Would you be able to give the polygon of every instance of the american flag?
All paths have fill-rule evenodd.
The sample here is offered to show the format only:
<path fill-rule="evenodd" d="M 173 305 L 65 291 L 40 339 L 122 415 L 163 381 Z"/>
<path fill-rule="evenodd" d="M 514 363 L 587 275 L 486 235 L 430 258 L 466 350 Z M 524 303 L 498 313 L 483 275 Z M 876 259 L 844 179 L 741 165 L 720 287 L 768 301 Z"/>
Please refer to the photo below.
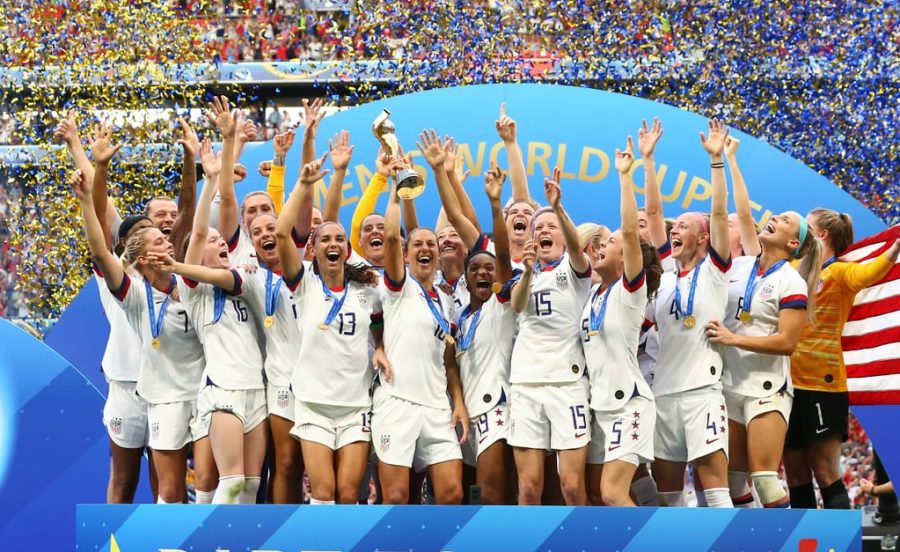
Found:
<path fill-rule="evenodd" d="M 856 296 L 842 335 L 842 346 L 851 405 L 900 404 L 900 263 L 896 263 L 884 278 L 859 292 Z M 843 261 L 867 262 L 878 256 L 891 246 L 896 238 L 900 236 L 900 224 L 867 238 L 853 245 L 839 259 Z"/>

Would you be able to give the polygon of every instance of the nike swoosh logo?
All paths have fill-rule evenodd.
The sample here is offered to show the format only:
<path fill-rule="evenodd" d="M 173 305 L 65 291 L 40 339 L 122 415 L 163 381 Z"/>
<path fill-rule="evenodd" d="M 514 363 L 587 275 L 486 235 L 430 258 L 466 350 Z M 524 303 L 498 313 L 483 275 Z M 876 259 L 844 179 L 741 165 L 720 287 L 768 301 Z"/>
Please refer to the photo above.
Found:
<path fill-rule="evenodd" d="M 586 435 L 586 433 L 576 433 L 575 436 L 576 439 L 578 439 Z"/>
<path fill-rule="evenodd" d="M 706 444 L 711 444 L 718 441 L 719 439 L 717 438 L 715 439 L 710 440 L 708 439 L 706 440 Z"/>
<path fill-rule="evenodd" d="M 729 283 L 735 283 L 739 281 L 740 280 L 729 280 Z"/>
<path fill-rule="evenodd" d="M 485 436 L 480 439 L 479 439 L 478 443 L 480 444 L 486 440 L 487 436 Z"/>
<path fill-rule="evenodd" d="M 820 430 L 817 429 L 816 432 L 818 434 L 820 434 L 828 430 L 829 428 L 827 427 Z"/>
<path fill-rule="evenodd" d="M 621 447 L 621 445 L 619 445 L 612 447 L 608 447 L 608 452 L 610 452 L 617 449 Z"/>
<path fill-rule="evenodd" d="M 762 405 L 769 404 L 773 401 L 763 401 L 761 400 L 757 402 L 759 403 L 757 404 Z"/>

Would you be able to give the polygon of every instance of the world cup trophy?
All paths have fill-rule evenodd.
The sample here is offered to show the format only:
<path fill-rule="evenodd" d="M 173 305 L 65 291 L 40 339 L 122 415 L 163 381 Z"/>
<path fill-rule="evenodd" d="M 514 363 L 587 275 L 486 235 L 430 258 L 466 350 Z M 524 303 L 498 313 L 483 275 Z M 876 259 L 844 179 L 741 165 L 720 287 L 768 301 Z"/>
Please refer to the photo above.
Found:
<path fill-rule="evenodd" d="M 389 120 L 390 112 L 385 108 L 376 118 L 372 126 L 373 133 L 387 153 L 392 156 L 400 156 L 400 148 L 398 140 L 395 134 L 395 124 Z M 396 174 L 397 184 L 397 195 L 402 199 L 413 199 L 421 195 L 425 188 L 425 180 L 413 168 L 404 168 Z"/>

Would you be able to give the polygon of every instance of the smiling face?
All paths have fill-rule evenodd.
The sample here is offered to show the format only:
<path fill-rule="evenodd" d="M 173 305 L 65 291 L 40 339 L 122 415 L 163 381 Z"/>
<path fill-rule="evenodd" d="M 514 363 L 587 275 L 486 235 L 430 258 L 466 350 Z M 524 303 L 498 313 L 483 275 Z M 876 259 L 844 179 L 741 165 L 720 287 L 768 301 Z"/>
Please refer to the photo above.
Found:
<path fill-rule="evenodd" d="M 279 261 L 276 245 L 276 218 L 268 213 L 255 217 L 249 229 L 250 236 L 257 255 L 257 258 L 269 266 L 277 265 Z"/>
<path fill-rule="evenodd" d="M 474 256 L 470 259 L 465 271 L 467 288 L 471 296 L 476 298 L 483 303 L 489 299 L 492 293 L 492 287 L 496 279 L 496 263 L 494 258 L 490 255 L 486 253 L 481 253 Z"/>
<path fill-rule="evenodd" d="M 406 256 L 405 260 L 410 270 L 416 279 L 423 283 L 432 281 L 438 262 L 438 255 L 439 255 L 436 235 L 430 230 L 426 228 L 416 228 L 410 234 L 407 243 Z"/>
<path fill-rule="evenodd" d="M 466 248 L 454 227 L 450 226 L 446 226 L 438 232 L 437 237 L 440 257 L 442 265 L 455 262 L 459 263 L 463 262 L 467 253 Z"/>
<path fill-rule="evenodd" d="M 507 230 L 510 242 L 522 245 L 527 241 L 528 231 L 532 219 L 534 215 L 534 210 L 530 204 L 522 202 L 512 204 L 507 211 L 506 218 L 506 222 Z"/>
<path fill-rule="evenodd" d="M 226 242 L 219 232 L 214 228 L 210 227 L 208 235 L 204 247 L 202 265 L 212 268 L 230 268 L 231 264 L 228 255 L 228 246 Z"/>
<path fill-rule="evenodd" d="M 167 236 L 171 234 L 175 222 L 177 217 L 177 205 L 174 200 L 163 198 L 154 198 L 149 203 L 146 210 L 148 218 L 150 218 L 153 224 Z"/>
<path fill-rule="evenodd" d="M 242 207 L 242 222 L 245 228 L 249 229 L 257 216 L 264 214 L 275 216 L 274 204 L 271 198 L 264 192 L 254 192 L 245 197 Z"/>
<path fill-rule="evenodd" d="M 155 227 L 151 227 L 143 233 L 143 249 L 137 258 L 137 265 L 146 265 L 147 261 L 145 254 L 150 252 L 166 254 L 171 256 L 174 255 L 174 247 L 163 232 L 159 229 Z M 136 235 L 137 231 L 131 234 Z"/>
<path fill-rule="evenodd" d="M 363 220 L 360 230 L 360 242 L 362 246 L 362 254 L 368 261 L 377 266 L 382 266 L 384 258 L 384 217 L 379 214 L 371 214 Z"/>
<path fill-rule="evenodd" d="M 621 229 L 617 231 L 609 235 L 607 239 L 601 243 L 598 249 L 598 259 L 594 266 L 597 272 L 609 278 L 619 274 L 624 271 L 624 265 L 622 239 Z"/>
<path fill-rule="evenodd" d="M 550 211 L 545 211 L 537 216 L 534 221 L 533 239 L 538 246 L 537 253 L 538 260 L 542 263 L 547 263 L 555 261 L 561 258 L 565 250 L 565 244 L 560 222 L 556 214 Z"/>
<path fill-rule="evenodd" d="M 698 257 L 706 253 L 709 241 L 709 234 L 703 229 L 696 213 L 684 213 L 677 218 L 670 234 L 673 258 L 682 264 L 686 264 Z"/>
<path fill-rule="evenodd" d="M 767 250 L 772 249 L 783 250 L 788 252 L 791 257 L 793 252 L 800 244 L 798 237 L 801 214 L 792 211 L 788 211 L 771 217 L 759 235 L 759 239 L 762 247 Z"/>
<path fill-rule="evenodd" d="M 348 245 L 346 234 L 343 228 L 339 225 L 335 223 L 323 224 L 316 230 L 313 247 L 316 261 L 321 271 L 335 273 L 343 269 L 345 261 L 347 257 Z"/>

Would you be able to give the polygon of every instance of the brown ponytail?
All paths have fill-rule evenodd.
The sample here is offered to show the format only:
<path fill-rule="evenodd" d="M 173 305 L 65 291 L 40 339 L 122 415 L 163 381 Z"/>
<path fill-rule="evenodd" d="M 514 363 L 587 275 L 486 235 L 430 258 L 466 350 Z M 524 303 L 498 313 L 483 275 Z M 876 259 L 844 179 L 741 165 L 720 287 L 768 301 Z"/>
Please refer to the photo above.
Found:
<path fill-rule="evenodd" d="M 661 278 L 663 271 L 657 248 L 645 241 L 640 241 L 643 264 L 645 272 L 646 281 L 648 296 L 648 300 L 652 300 L 655 296 L 660 284 Z"/>
<path fill-rule="evenodd" d="M 815 208 L 810 213 L 815 220 L 817 226 L 822 229 L 828 231 L 828 238 L 829 244 L 834 251 L 836 255 L 839 255 L 852 245 L 854 238 L 854 231 L 851 217 L 847 214 L 824 208 Z"/>

